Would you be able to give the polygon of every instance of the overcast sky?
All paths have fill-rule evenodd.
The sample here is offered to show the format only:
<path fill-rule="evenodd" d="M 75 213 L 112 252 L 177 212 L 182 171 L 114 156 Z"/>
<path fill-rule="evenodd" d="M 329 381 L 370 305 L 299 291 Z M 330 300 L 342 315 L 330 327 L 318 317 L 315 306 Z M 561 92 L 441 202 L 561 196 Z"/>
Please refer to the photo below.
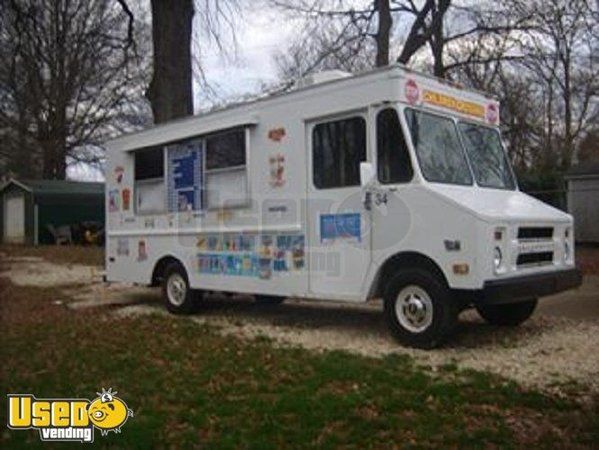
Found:
<path fill-rule="evenodd" d="M 294 32 L 294 24 L 290 21 L 285 19 L 282 14 L 271 8 L 260 6 L 260 1 L 249 2 L 245 0 L 241 14 L 236 20 L 237 53 L 233 51 L 234 47 L 229 38 L 225 41 L 226 46 L 232 50 L 228 57 L 223 57 L 218 47 L 213 42 L 209 48 L 200 52 L 202 64 L 208 81 L 214 88 L 222 100 L 258 92 L 265 83 L 269 84 L 276 81 L 276 68 L 273 58 L 276 53 L 284 51 Z M 197 84 L 195 97 L 196 109 L 201 108 L 205 103 L 197 89 Z M 201 41 L 206 41 L 200 37 Z"/>
<path fill-rule="evenodd" d="M 236 55 L 230 39 L 225 38 L 225 45 L 232 50 L 230 56 L 222 56 L 218 47 L 213 43 L 201 50 L 201 61 L 207 80 L 217 93 L 216 102 L 259 92 L 262 85 L 275 82 L 278 74 L 272 57 L 279 51 L 284 51 L 286 44 L 293 36 L 294 25 L 279 13 L 270 8 L 258 7 L 259 1 L 242 0 L 243 4 L 240 16 L 236 18 L 235 34 L 237 38 Z M 85 165 L 79 164 L 68 167 L 68 178 L 92 181 L 104 181 L 100 172 Z M 196 111 L 206 104 L 206 100 L 198 85 L 194 83 L 194 102 Z M 201 41 L 205 42 L 202 36 L 198 36 Z M 196 20 L 193 27 L 197 26 Z"/>

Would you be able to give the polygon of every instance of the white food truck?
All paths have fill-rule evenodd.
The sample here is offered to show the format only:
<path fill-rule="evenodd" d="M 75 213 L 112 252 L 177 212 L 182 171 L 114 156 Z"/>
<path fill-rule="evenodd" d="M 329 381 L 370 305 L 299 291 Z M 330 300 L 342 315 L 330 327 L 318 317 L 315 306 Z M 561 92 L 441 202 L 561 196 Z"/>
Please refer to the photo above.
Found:
<path fill-rule="evenodd" d="M 257 301 L 277 303 L 287 297 L 353 302 L 384 298 L 384 312 L 392 334 L 404 345 L 429 348 L 441 343 L 452 331 L 460 311 L 473 306 L 491 324 L 516 325 L 530 317 L 539 297 L 579 286 L 582 278 L 574 265 L 573 217 L 520 192 L 499 135 L 499 106 L 496 99 L 396 65 L 353 76 L 342 72 L 326 72 L 304 79 L 291 91 L 160 125 L 110 141 L 107 146 L 106 197 L 106 280 L 162 286 L 166 308 L 173 313 L 190 313 L 200 305 L 203 291 L 254 294 Z"/>

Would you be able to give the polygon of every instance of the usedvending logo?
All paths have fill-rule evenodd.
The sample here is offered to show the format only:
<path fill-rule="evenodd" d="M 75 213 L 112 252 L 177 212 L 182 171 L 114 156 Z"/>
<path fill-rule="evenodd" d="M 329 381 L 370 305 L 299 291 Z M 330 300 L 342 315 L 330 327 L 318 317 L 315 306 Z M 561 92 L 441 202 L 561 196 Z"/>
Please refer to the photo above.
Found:
<path fill-rule="evenodd" d="M 120 433 L 122 427 L 129 417 L 133 417 L 133 412 L 122 399 L 116 396 L 117 392 L 103 389 L 101 393 L 95 393 L 99 396 L 93 400 L 68 398 L 38 399 L 29 394 L 8 394 L 8 427 L 13 430 L 35 429 L 39 431 L 41 441 L 66 441 L 90 443 L 94 441 L 94 429 L 98 429 L 104 437 L 109 432 Z"/>

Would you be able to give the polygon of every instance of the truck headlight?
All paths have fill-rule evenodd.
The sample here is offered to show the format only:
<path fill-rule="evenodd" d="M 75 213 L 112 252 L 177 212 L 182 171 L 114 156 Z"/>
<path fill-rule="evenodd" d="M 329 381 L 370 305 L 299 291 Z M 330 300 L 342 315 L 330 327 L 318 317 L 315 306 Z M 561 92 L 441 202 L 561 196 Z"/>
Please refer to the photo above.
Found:
<path fill-rule="evenodd" d="M 571 251 L 569 243 L 566 241 L 565 243 L 564 241 L 564 246 L 563 257 L 564 261 L 568 261 L 570 258 Z"/>
<path fill-rule="evenodd" d="M 567 227 L 564 231 L 563 255 L 563 261 L 565 262 L 569 261 L 572 256 L 571 239 L 572 232 L 570 227 Z"/>
<path fill-rule="evenodd" d="M 495 247 L 494 250 L 493 259 L 494 267 L 497 271 L 501 265 L 502 263 L 502 253 L 499 247 Z"/>

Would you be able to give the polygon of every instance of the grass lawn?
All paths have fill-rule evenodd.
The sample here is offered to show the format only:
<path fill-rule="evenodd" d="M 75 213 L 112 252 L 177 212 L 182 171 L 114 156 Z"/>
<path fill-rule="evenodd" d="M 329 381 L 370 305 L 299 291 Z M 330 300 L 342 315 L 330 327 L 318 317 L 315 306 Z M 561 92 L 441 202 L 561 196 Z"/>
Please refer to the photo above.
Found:
<path fill-rule="evenodd" d="M 95 246 L 67 246 L 45 245 L 36 246 L 8 245 L 5 244 L 0 246 L 0 252 L 6 253 L 12 256 L 21 257 L 41 257 L 58 264 L 78 264 L 100 266 L 104 266 L 104 248 Z"/>
<path fill-rule="evenodd" d="M 158 316 L 116 318 L 110 309 L 73 311 L 51 302 L 65 296 L 57 289 L 15 287 L 5 278 L 0 278 L 0 382 L 4 393 L 30 393 L 40 397 L 74 397 L 93 398 L 102 387 L 113 387 L 136 414 L 125 424 L 120 435 L 96 436 L 94 446 L 117 448 L 254 448 L 259 449 L 300 448 L 382 448 L 439 447 L 448 448 L 591 447 L 599 442 L 599 401 L 580 404 L 575 400 L 553 398 L 490 375 L 449 366 L 437 372 L 414 366 L 408 357 L 367 358 L 338 352 L 317 353 L 297 348 L 278 348 L 266 339 L 250 341 L 220 336 L 215 328 L 203 327 L 182 317 Z M 40 441 L 37 430 L 13 431 L 6 428 L 0 433 L 0 448 L 60 447 Z M 0 407 L 0 421 L 6 423 L 6 406 Z M 63 444 L 71 448 L 80 444 Z"/>

